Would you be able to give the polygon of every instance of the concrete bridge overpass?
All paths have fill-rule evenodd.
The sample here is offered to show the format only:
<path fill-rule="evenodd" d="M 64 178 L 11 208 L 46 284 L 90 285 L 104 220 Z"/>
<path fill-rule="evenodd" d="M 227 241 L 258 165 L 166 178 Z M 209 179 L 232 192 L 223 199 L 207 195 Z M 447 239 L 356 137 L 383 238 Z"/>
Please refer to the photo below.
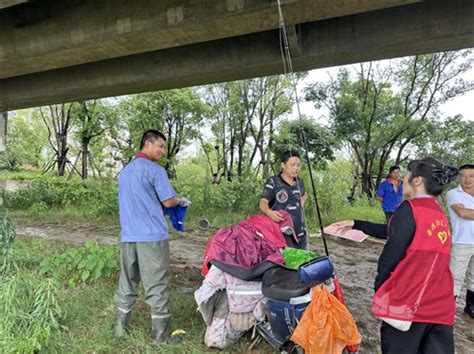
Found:
<path fill-rule="evenodd" d="M 93 98 L 191 86 L 281 73 L 283 68 L 279 44 L 277 0 L 12 0 L 0 0 L 0 112 L 22 108 Z M 281 0 L 296 71 L 416 54 L 474 47 L 474 0 Z"/>

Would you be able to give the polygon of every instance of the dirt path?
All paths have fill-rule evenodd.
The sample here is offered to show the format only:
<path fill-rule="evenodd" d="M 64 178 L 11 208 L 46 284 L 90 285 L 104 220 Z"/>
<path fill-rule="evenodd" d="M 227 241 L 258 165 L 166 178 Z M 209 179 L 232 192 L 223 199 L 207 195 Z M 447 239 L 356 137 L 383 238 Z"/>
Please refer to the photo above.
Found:
<path fill-rule="evenodd" d="M 348 307 L 354 318 L 363 337 L 362 352 L 375 353 L 380 351 L 379 332 L 380 322 L 371 316 L 369 309 L 373 293 L 373 282 L 375 278 L 377 261 L 383 247 L 383 242 L 369 239 L 360 244 L 350 241 L 329 237 L 328 242 L 328 248 L 338 276 L 341 283 Z M 170 245 L 173 279 L 185 292 L 192 293 L 200 284 L 202 280 L 200 273 L 202 259 L 208 239 L 212 236 L 212 232 L 203 232 L 195 230 L 182 234 L 172 233 Z M 59 240 L 67 242 L 74 246 L 79 246 L 92 239 L 99 239 L 102 244 L 112 244 L 118 241 L 118 229 L 102 228 L 90 225 L 86 227 L 75 226 L 66 228 L 65 225 L 16 225 L 17 235 L 41 237 L 50 240 Z M 456 323 L 454 327 L 456 352 L 461 354 L 474 353 L 474 321 L 463 314 L 462 310 L 465 304 L 465 298 L 458 300 L 456 315 Z M 321 239 L 311 238 L 312 247 L 319 255 L 324 253 Z"/>

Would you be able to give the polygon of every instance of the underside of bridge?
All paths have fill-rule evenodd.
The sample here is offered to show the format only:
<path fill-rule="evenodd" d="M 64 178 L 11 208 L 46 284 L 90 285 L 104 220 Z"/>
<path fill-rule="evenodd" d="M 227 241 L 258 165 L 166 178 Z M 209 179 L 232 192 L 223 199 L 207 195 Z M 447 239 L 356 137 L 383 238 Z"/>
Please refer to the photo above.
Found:
<path fill-rule="evenodd" d="M 280 47 L 278 7 L 276 0 L 33 0 L 0 0 L 0 111 L 93 98 L 198 85 L 281 73 L 283 69 Z M 303 70 L 424 53 L 474 47 L 474 0 L 280 0 L 291 47 L 295 70 Z"/>

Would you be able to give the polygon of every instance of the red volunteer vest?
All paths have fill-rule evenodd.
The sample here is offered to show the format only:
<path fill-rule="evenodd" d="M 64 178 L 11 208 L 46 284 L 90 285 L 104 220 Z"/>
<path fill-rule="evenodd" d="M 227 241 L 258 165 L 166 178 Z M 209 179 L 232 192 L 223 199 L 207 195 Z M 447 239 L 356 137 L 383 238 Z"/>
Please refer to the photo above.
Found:
<path fill-rule="evenodd" d="M 408 321 L 454 325 L 455 305 L 453 287 L 453 278 L 450 269 L 450 259 L 451 239 L 448 221 L 444 213 L 435 199 L 422 197 L 408 201 L 412 209 L 416 227 L 414 238 L 403 258 L 389 277 L 376 292 L 372 304 L 372 312 L 375 316 Z"/>

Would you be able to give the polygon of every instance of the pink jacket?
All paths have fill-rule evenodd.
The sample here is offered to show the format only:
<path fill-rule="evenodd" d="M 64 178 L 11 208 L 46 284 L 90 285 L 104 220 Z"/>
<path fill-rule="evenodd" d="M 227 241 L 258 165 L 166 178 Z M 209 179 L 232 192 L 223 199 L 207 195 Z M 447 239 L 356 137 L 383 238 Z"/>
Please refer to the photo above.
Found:
<path fill-rule="evenodd" d="M 290 215 L 284 211 L 280 211 L 284 216 L 284 221 L 277 223 L 273 221 L 265 215 L 255 215 L 237 224 L 222 228 L 209 240 L 203 261 L 202 274 L 207 275 L 209 264 L 212 260 L 216 260 L 224 264 L 238 266 L 249 269 L 254 267 L 262 262 L 267 260 L 277 264 L 283 265 L 284 263 L 280 248 L 287 247 L 281 228 L 287 226 L 293 227 L 293 223 Z"/>

